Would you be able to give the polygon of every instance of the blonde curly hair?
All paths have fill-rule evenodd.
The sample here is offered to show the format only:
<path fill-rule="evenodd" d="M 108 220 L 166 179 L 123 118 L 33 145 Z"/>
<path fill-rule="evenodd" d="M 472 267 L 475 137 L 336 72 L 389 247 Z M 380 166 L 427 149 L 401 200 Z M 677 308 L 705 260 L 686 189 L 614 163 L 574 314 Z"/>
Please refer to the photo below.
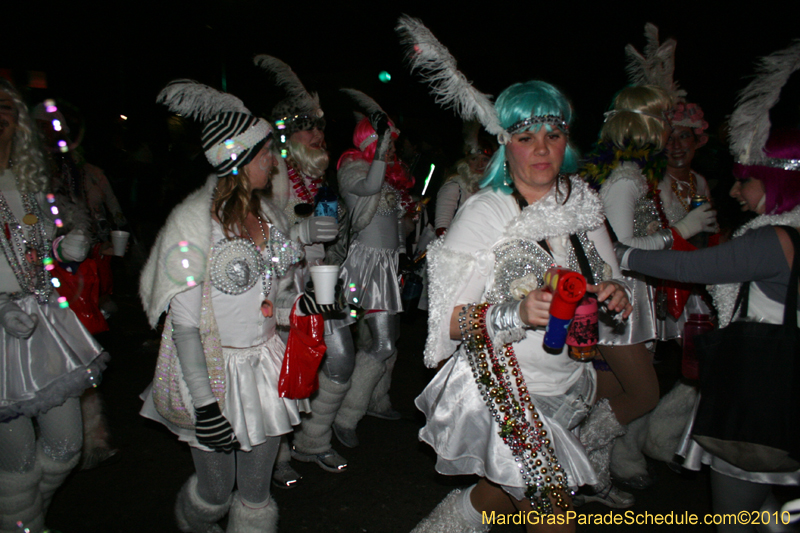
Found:
<path fill-rule="evenodd" d="M 612 111 L 607 114 L 607 118 L 601 131 L 601 141 L 610 141 L 620 149 L 631 143 L 637 147 L 652 146 L 659 150 L 663 150 L 665 143 L 665 132 L 670 132 L 670 126 L 667 119 L 667 113 L 673 106 L 673 100 L 669 93 L 660 87 L 649 85 L 628 87 L 620 91 L 615 97 Z"/>
<path fill-rule="evenodd" d="M 16 176 L 20 193 L 37 193 L 46 191 L 49 183 L 45 157 L 41 147 L 41 143 L 38 130 L 28 112 L 26 105 L 17 89 L 7 80 L 0 78 L 0 92 L 5 92 L 11 97 L 14 107 L 16 126 L 16 131 L 12 142 L 10 163 Z"/>

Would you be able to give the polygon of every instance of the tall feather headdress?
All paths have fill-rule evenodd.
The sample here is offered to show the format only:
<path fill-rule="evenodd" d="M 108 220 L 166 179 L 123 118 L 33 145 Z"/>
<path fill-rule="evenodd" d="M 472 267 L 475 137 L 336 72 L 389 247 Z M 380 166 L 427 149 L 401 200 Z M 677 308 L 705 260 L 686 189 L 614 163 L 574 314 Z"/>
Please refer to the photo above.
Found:
<path fill-rule="evenodd" d="M 222 92 L 191 79 L 179 79 L 171 82 L 157 95 L 157 102 L 166 105 L 172 112 L 204 122 L 223 112 L 236 112 L 251 114 L 240 99 L 230 94 Z"/>
<path fill-rule="evenodd" d="M 646 23 L 645 28 L 646 43 L 643 55 L 631 44 L 626 45 L 625 52 L 628 59 L 626 69 L 630 82 L 635 86 L 648 85 L 655 85 L 669 92 L 676 100 L 686 98 L 686 91 L 682 90 L 674 79 L 676 40 L 671 38 L 659 44 L 659 30 L 653 23 Z"/>
<path fill-rule="evenodd" d="M 157 103 L 165 104 L 172 112 L 203 122 L 202 143 L 205 156 L 220 177 L 238 173 L 240 167 L 244 167 L 258 152 L 272 131 L 271 125 L 263 119 L 253 116 L 240 99 L 230 94 L 222 92 L 193 80 L 181 79 L 169 83 L 157 96 Z"/>
<path fill-rule="evenodd" d="M 501 125 L 490 96 L 477 90 L 461 71 L 457 67 L 457 62 L 447 49 L 420 20 L 404 15 L 399 20 L 396 29 L 401 38 L 401 42 L 406 48 L 406 58 L 413 72 L 417 71 L 431 88 L 431 93 L 435 95 L 437 103 L 446 108 L 453 108 L 463 121 L 477 120 L 492 134 L 497 136 L 501 144 L 508 142 L 510 136 Z"/>
<path fill-rule="evenodd" d="M 318 93 L 309 93 L 297 75 L 288 64 L 275 57 L 264 54 L 255 56 L 254 61 L 255 65 L 271 73 L 274 77 L 277 85 L 285 89 L 287 93 L 287 107 L 293 107 L 298 111 L 320 117 L 324 114 L 321 108 Z M 285 118 L 283 117 L 272 117 L 275 118 Z"/>
<path fill-rule="evenodd" d="M 351 88 L 342 88 L 341 91 L 350 97 L 369 115 L 377 112 L 386 113 L 375 100 L 363 92 L 359 90 Z"/>
<path fill-rule="evenodd" d="M 745 165 L 759 165 L 786 168 L 786 160 L 770 160 L 763 152 L 770 134 L 771 124 L 769 116 L 770 109 L 779 101 L 781 91 L 791 75 L 800 68 L 800 39 L 796 39 L 788 48 L 773 53 L 760 59 L 756 68 L 756 77 L 739 95 L 736 108 L 730 118 L 730 148 L 738 163 Z"/>

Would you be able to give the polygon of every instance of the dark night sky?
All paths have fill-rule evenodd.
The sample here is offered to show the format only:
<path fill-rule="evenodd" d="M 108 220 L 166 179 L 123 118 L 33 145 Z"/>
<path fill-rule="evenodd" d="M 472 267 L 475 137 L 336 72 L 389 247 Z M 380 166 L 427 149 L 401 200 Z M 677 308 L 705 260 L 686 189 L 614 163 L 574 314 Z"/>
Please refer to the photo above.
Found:
<path fill-rule="evenodd" d="M 102 10 L 81 9 L 81 2 L 70 2 L 70 7 L 5 11 L 0 68 L 11 68 L 21 86 L 28 70 L 46 71 L 50 92 L 78 104 L 96 125 L 124 113 L 143 124 L 162 113 L 154 103 L 157 92 L 169 79 L 191 77 L 220 88 L 224 68 L 228 91 L 240 96 L 253 111 L 267 111 L 282 95 L 250 61 L 255 53 L 270 53 L 289 63 L 310 90 L 319 90 L 330 122 L 340 120 L 349 128 L 350 104 L 336 89 L 349 86 L 364 90 L 400 121 L 461 134 L 451 111 L 440 111 L 402 65 L 400 48 L 393 29 L 397 16 L 404 12 L 422 19 L 457 58 L 461 69 L 481 91 L 496 94 L 513 82 L 540 77 L 557 85 L 576 103 L 578 120 L 574 130 L 581 148 L 586 149 L 596 135 L 611 96 L 626 83 L 623 48 L 629 42 L 641 49 L 644 44 L 643 27 L 649 20 L 660 27 L 662 40 L 670 36 L 677 38 L 676 77 L 691 99 L 702 104 L 713 129 L 732 109 L 735 92 L 743 87 L 757 57 L 786 46 L 800 35 L 800 3 L 780 2 L 784 7 L 759 10 L 770 2 L 748 2 L 746 11 L 736 10 L 731 2 L 597 3 L 584 11 L 571 2 L 472 3 L 456 12 L 442 8 L 440 1 L 399 6 L 383 2 L 331 4 L 284 3 L 244 0 L 190 3 L 164 2 L 110 3 Z M 391 84 L 378 83 L 377 74 L 384 69 L 394 75 Z"/>

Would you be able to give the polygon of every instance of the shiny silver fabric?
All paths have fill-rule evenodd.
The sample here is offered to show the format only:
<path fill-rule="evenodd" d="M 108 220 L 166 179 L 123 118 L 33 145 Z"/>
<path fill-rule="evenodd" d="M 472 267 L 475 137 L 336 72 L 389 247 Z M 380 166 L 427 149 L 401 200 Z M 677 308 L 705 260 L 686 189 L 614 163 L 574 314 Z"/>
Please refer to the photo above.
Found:
<path fill-rule="evenodd" d="M 380 312 L 367 314 L 364 319 L 369 328 L 372 339 L 372 345 L 364 352 L 380 362 L 384 362 L 390 358 L 396 351 L 396 343 L 399 333 L 399 319 L 398 315 L 386 312 Z"/>
<path fill-rule="evenodd" d="M 321 370 L 332 382 L 342 385 L 349 381 L 355 366 L 355 350 L 351 333 L 348 327 L 332 329 L 330 334 L 326 333 L 324 338 L 327 349 L 323 360 L 321 364 Z"/>
<path fill-rule="evenodd" d="M 63 403 L 66 398 L 79 396 L 84 389 L 99 384 L 108 355 L 81 324 L 75 314 L 67 308 L 60 308 L 58 302 L 42 305 L 38 304 L 32 295 L 15 302 L 24 312 L 37 317 L 38 323 L 32 335 L 27 340 L 13 337 L 0 327 L 0 366 L 3 370 L 0 380 L 0 422 L 20 414 L 31 417 Z"/>
<path fill-rule="evenodd" d="M 343 266 L 340 276 L 344 283 L 344 287 L 347 303 L 353 306 L 368 310 L 382 310 L 398 313 L 402 311 L 402 304 L 398 281 L 398 253 L 395 249 L 375 248 L 368 247 L 357 241 L 351 244 L 349 255 Z"/>

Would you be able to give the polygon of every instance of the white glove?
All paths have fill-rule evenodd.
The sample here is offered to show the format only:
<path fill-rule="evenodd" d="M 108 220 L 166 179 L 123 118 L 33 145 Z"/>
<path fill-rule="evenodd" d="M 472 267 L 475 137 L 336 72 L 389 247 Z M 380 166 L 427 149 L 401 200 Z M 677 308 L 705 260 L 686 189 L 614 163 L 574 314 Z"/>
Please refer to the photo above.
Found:
<path fill-rule="evenodd" d="M 11 300 L 7 294 L 2 294 L 0 297 L 0 322 L 7 333 L 17 338 L 27 338 L 32 334 L 36 327 L 38 322 L 38 317 L 32 316 L 23 311 L 18 305 Z"/>
<path fill-rule="evenodd" d="M 682 219 L 673 225 L 673 226 L 680 234 L 684 239 L 688 239 L 696 235 L 701 232 L 716 232 L 717 223 L 716 218 L 716 212 L 710 204 L 706 203 L 692 210 Z"/>
<path fill-rule="evenodd" d="M 58 255 L 67 262 L 81 262 L 86 259 L 90 248 L 90 241 L 88 237 L 83 234 L 82 230 L 73 230 L 64 237 L 60 242 L 58 246 Z"/>
<path fill-rule="evenodd" d="M 292 228 L 292 236 L 296 238 L 303 244 L 309 244 L 321 242 L 327 242 L 335 240 L 338 234 L 338 225 L 334 217 L 318 216 L 320 217 L 311 217 L 307 218 Z"/>

